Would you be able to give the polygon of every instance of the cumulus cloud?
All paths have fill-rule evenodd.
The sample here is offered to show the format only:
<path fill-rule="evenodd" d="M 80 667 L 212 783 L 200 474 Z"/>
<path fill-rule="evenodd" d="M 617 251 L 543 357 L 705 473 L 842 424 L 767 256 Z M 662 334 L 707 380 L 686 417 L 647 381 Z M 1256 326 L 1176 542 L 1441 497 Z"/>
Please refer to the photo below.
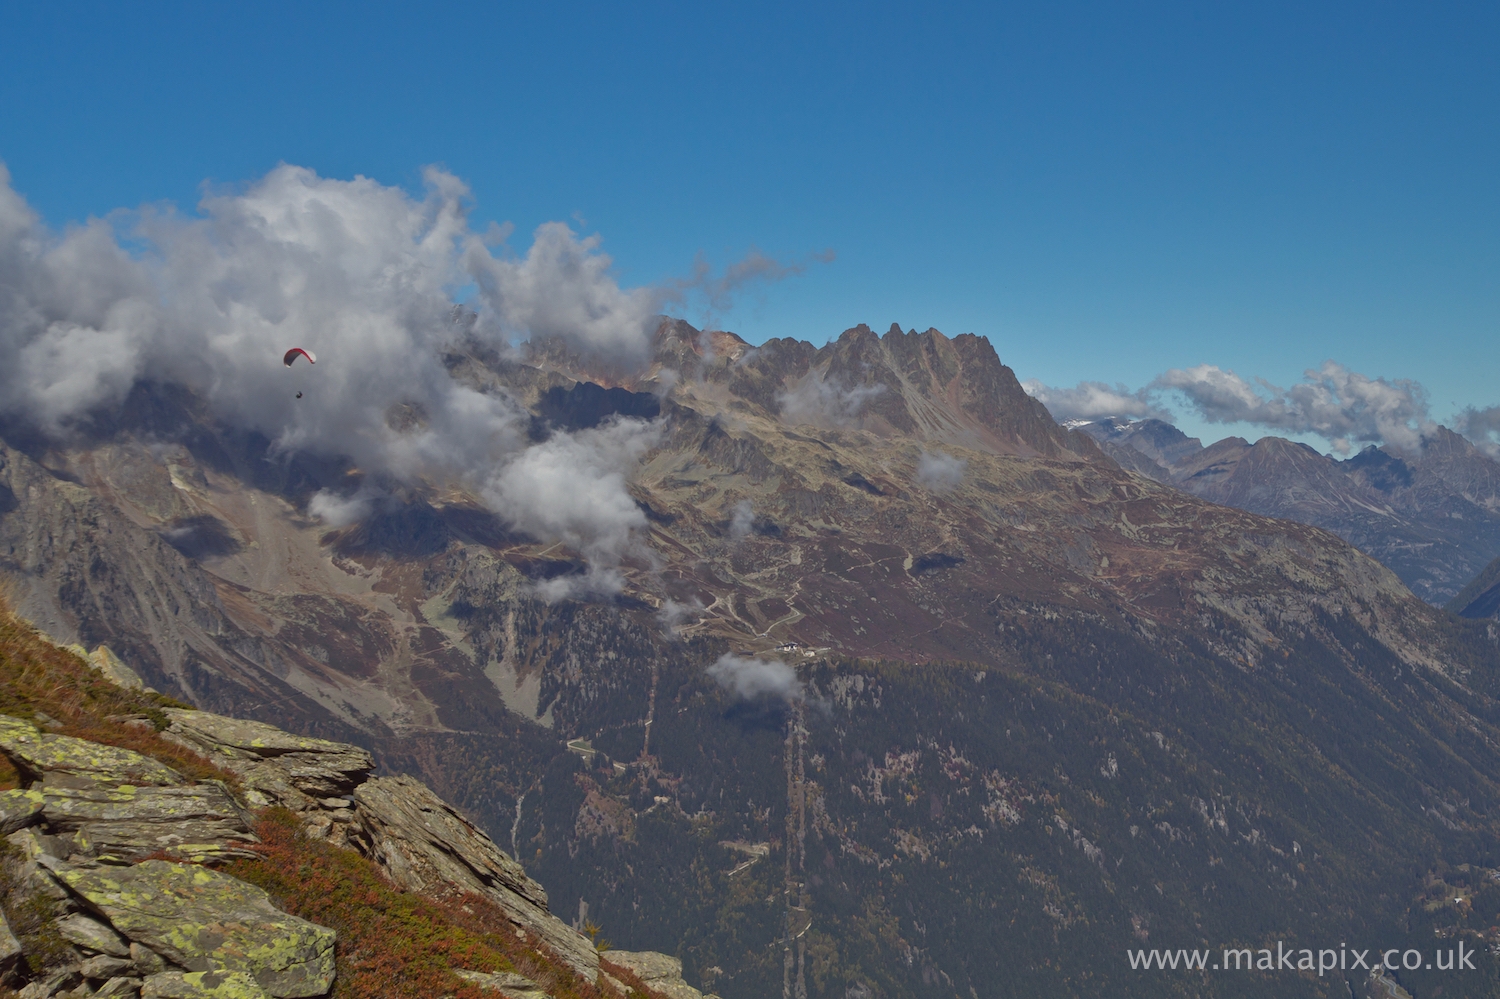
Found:
<path fill-rule="evenodd" d="M 1455 420 L 1455 429 L 1492 457 L 1500 461 L 1500 405 L 1479 409 L 1471 406 L 1462 411 Z"/>
<path fill-rule="evenodd" d="M 967 469 L 968 460 L 958 458 L 941 451 L 922 451 L 916 468 L 915 477 L 918 484 L 933 492 L 947 492 L 956 488 L 961 484 Z"/>
<path fill-rule="evenodd" d="M 885 386 L 879 384 L 846 386 L 827 378 L 824 371 L 815 370 L 810 372 L 791 388 L 778 395 L 782 418 L 791 424 L 807 424 L 833 429 L 857 426 L 860 411 L 865 404 L 885 391 Z"/>
<path fill-rule="evenodd" d="M 1086 381 L 1071 389 L 1054 389 L 1034 380 L 1022 384 L 1027 392 L 1044 403 L 1056 420 L 1091 420 L 1109 416 L 1173 420 L 1164 403 L 1175 396 L 1209 423 L 1247 423 L 1286 433 L 1318 435 L 1327 439 L 1335 450 L 1345 454 L 1364 443 L 1385 443 L 1409 451 L 1420 450 L 1422 437 L 1436 426 L 1430 415 L 1426 390 L 1414 380 L 1369 377 L 1330 359 L 1318 368 L 1305 370 L 1303 381 L 1285 389 L 1262 379 L 1247 380 L 1234 372 L 1209 364 L 1183 369 L 1170 369 L 1139 390 Z M 1477 429 L 1487 426 L 1485 411 L 1474 411 L 1471 423 Z"/>
<path fill-rule="evenodd" d="M 535 536 L 560 540 L 582 552 L 590 562 L 589 575 L 582 580 L 562 576 L 543 585 L 554 598 L 569 595 L 581 588 L 593 592 L 619 592 L 621 582 L 615 567 L 633 544 L 637 532 L 647 528 L 647 519 L 626 488 L 627 474 L 659 437 L 659 424 L 623 418 L 591 430 L 556 435 L 525 450 L 493 476 L 481 491 L 488 503 L 524 531 Z"/>
<path fill-rule="evenodd" d="M 1072 420 L 1090 421 L 1107 417 L 1170 419 L 1170 415 L 1153 403 L 1149 396 L 1150 388 L 1133 391 L 1121 383 L 1111 387 L 1105 383 L 1096 381 L 1085 381 L 1072 388 L 1050 388 L 1035 378 L 1022 382 L 1023 390 L 1043 403 L 1055 420 L 1060 422 Z"/>
<path fill-rule="evenodd" d="M 496 258 L 478 237 L 468 237 L 463 262 L 504 328 L 526 335 L 561 338 L 580 350 L 626 365 L 637 365 L 646 359 L 650 321 L 660 310 L 662 294 L 654 288 L 621 289 L 610 276 L 611 258 L 599 252 L 600 236 L 579 239 L 568 225 L 553 221 L 536 228 L 528 254 L 518 259 Z"/>
<path fill-rule="evenodd" d="M 583 551 L 623 552 L 632 530 L 646 526 L 645 515 L 625 490 L 626 474 L 658 439 L 658 425 L 635 419 L 622 419 L 590 430 L 558 435 L 527 449 L 501 469 L 486 486 L 483 493 L 498 508 L 514 510 L 513 520 L 521 529 L 537 535 L 561 540 Z"/>
<path fill-rule="evenodd" d="M 94 408 L 118 402 L 143 378 L 181 383 L 199 392 L 225 421 L 263 433 L 281 450 L 348 456 L 372 479 L 462 484 L 480 491 L 497 512 L 536 536 L 569 542 L 610 570 L 644 521 L 625 488 L 628 467 L 654 439 L 652 427 L 633 421 L 527 446 L 525 410 L 504 392 L 482 392 L 453 380 L 442 360 L 445 348 L 466 337 L 504 351 L 518 337 L 560 337 L 612 359 L 644 358 L 658 292 L 619 287 L 596 237 L 580 237 L 560 222 L 541 226 L 524 256 L 506 256 L 468 226 L 468 189 L 452 174 L 429 168 L 420 196 L 364 178 L 332 180 L 295 166 L 281 166 L 239 191 L 206 195 L 195 218 L 167 210 L 124 211 L 56 234 L 45 227 L 0 169 L 0 408 L 58 434 Z M 308 511 L 334 525 L 366 515 L 376 497 L 367 491 L 350 497 L 319 493 Z M 293 345 L 315 351 L 319 363 L 285 369 L 280 354 Z M 455 323 L 455 293 L 477 288 L 468 321 Z"/>
<path fill-rule="evenodd" d="M 1406 379 L 1369 378 L 1330 359 L 1319 368 L 1305 371 L 1304 381 L 1285 390 L 1259 378 L 1254 385 L 1232 372 L 1211 365 L 1169 370 L 1154 381 L 1151 388 L 1178 391 L 1208 422 L 1246 422 L 1288 432 L 1317 434 L 1329 440 L 1337 451 L 1346 453 L 1359 443 L 1383 442 L 1405 450 L 1420 450 L 1422 435 L 1436 427 L 1430 418 L 1426 391 L 1419 383 Z"/>
<path fill-rule="evenodd" d="M 794 669 L 779 659 L 761 659 L 725 654 L 705 670 L 722 688 L 733 692 L 742 699 L 768 697 L 791 701 L 803 699 L 803 691 Z"/>

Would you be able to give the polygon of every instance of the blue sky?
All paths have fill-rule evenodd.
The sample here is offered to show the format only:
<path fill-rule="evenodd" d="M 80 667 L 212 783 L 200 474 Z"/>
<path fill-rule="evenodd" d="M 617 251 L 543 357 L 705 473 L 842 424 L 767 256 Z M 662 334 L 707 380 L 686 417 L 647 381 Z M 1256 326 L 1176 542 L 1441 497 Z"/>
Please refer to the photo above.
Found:
<path fill-rule="evenodd" d="M 335 178 L 362 175 L 417 190 L 423 165 L 440 163 L 471 185 L 477 218 L 515 223 L 519 249 L 534 226 L 558 218 L 602 237 L 624 284 L 652 283 L 687 273 L 698 251 L 722 266 L 754 247 L 785 261 L 832 248 L 838 258 L 741 300 L 717 321 L 754 341 L 781 335 L 821 341 L 857 322 L 986 334 L 1019 375 L 1059 387 L 1093 379 L 1138 388 L 1166 370 L 1209 363 L 1286 387 L 1329 358 L 1369 376 L 1416 379 L 1430 391 L 1434 417 L 1500 403 L 1500 10 L 1493 5 L 1292 4 L 1224 5 L 841 5 L 169 4 L 5 4 L 0 9 L 0 153 L 16 188 L 54 226 L 153 201 L 193 206 L 204 185 L 242 184 L 287 161 Z M 1211 439 L 1250 427 L 1211 427 L 1184 411 L 1182 425 Z"/>

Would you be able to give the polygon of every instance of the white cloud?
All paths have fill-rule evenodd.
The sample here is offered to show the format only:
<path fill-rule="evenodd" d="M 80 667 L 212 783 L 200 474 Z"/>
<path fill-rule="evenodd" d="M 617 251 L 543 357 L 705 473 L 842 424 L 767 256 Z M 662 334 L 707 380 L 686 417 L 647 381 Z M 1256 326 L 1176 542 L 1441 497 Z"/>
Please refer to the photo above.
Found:
<path fill-rule="evenodd" d="M 810 372 L 791 388 L 778 396 L 783 419 L 792 424 L 806 424 L 829 428 L 845 428 L 857 425 L 859 412 L 865 403 L 883 393 L 886 387 L 881 384 L 846 386 L 827 380 L 822 369 Z"/>
<path fill-rule="evenodd" d="M 668 633 L 675 636 L 681 627 L 690 620 L 701 617 L 705 605 L 695 597 L 684 602 L 668 599 L 663 601 L 658 611 L 658 618 Z"/>
<path fill-rule="evenodd" d="M 754 516 L 752 506 L 748 500 L 741 500 L 732 508 L 729 529 L 730 537 L 735 540 L 741 540 L 750 534 L 754 525 Z"/>
<path fill-rule="evenodd" d="M 1034 378 L 1022 382 L 1023 390 L 1043 403 L 1055 420 L 1094 420 L 1106 417 L 1124 417 L 1134 419 L 1153 418 L 1170 419 L 1170 415 L 1154 405 L 1148 397 L 1148 389 L 1132 391 L 1122 384 L 1112 388 L 1103 382 L 1091 381 L 1081 382 L 1073 388 L 1056 388 L 1047 386 Z"/>
<path fill-rule="evenodd" d="M 915 477 L 918 484 L 934 492 L 947 492 L 956 488 L 961 484 L 967 469 L 967 460 L 958 458 L 941 451 L 923 451 L 916 467 Z"/>
<path fill-rule="evenodd" d="M 618 592 L 621 581 L 614 568 L 635 542 L 637 532 L 647 528 L 647 519 L 626 488 L 628 474 L 659 437 L 659 424 L 624 418 L 595 429 L 556 435 L 525 450 L 499 470 L 481 491 L 489 504 L 522 530 L 537 537 L 560 540 L 583 553 L 591 563 L 591 578 L 570 583 L 572 576 L 550 581 L 554 588 L 582 585 L 594 592 Z"/>
<path fill-rule="evenodd" d="M 539 537 L 571 543 L 610 572 L 643 520 L 625 488 L 629 468 L 654 438 L 651 428 L 628 422 L 526 447 L 527 413 L 504 392 L 481 392 L 453 380 L 443 362 L 443 349 L 468 336 L 504 351 L 515 336 L 556 336 L 615 360 L 640 361 L 650 348 L 646 324 L 660 296 L 653 289 L 621 289 L 594 237 L 581 238 L 560 222 L 541 226 L 524 257 L 495 256 L 466 220 L 468 189 L 453 175 L 429 168 L 421 197 L 363 178 L 332 180 L 295 166 L 280 166 L 241 191 L 205 196 L 196 218 L 160 210 L 120 213 L 56 234 L 45 228 L 0 168 L 0 407 L 58 434 L 93 408 L 119 402 L 141 377 L 183 383 L 207 399 L 222 420 L 264 433 L 281 450 L 348 456 L 372 478 L 463 485 L 482 491 L 497 513 Z M 371 497 L 322 494 L 309 511 L 330 523 L 346 523 L 370 510 Z M 477 287 L 474 322 L 454 323 L 456 289 Z M 316 352 L 318 364 L 283 367 L 281 354 L 293 345 Z"/>
<path fill-rule="evenodd" d="M 372 510 L 377 497 L 368 491 L 361 490 L 346 498 L 327 489 L 319 491 L 312 496 L 308 504 L 308 513 L 334 528 L 340 528 L 360 521 L 369 515 Z"/>
<path fill-rule="evenodd" d="M 1208 422 L 1246 422 L 1292 433 L 1316 434 L 1329 440 L 1336 450 L 1346 453 L 1359 443 L 1384 442 L 1405 450 L 1420 450 L 1422 434 L 1436 427 L 1428 414 L 1427 393 L 1419 383 L 1405 379 L 1371 378 L 1330 360 L 1319 368 L 1306 370 L 1303 382 L 1284 390 L 1260 378 L 1255 386 L 1236 374 L 1211 365 L 1169 370 L 1152 383 L 1151 389 L 1178 391 Z"/>
<path fill-rule="evenodd" d="M 1247 423 L 1286 433 L 1316 435 L 1326 438 L 1335 450 L 1346 453 L 1363 443 L 1387 443 L 1404 450 L 1419 450 L 1422 436 L 1434 428 L 1424 387 L 1412 380 L 1369 377 L 1330 359 L 1318 368 L 1305 370 L 1303 382 L 1284 389 L 1262 379 L 1247 380 L 1234 372 L 1208 363 L 1185 369 L 1170 369 L 1139 390 L 1086 381 L 1071 389 L 1051 388 L 1033 379 L 1022 384 L 1025 391 L 1045 404 L 1055 420 L 1092 420 L 1110 416 L 1172 420 L 1172 415 L 1163 405 L 1164 397 L 1177 396 L 1203 419 L 1213 423 Z M 1475 416 L 1473 426 L 1484 426 L 1484 415 Z"/>
<path fill-rule="evenodd" d="M 786 700 L 800 700 L 803 695 L 802 687 L 793 668 L 778 659 L 759 659 L 725 654 L 705 670 L 723 689 L 732 691 L 743 700 L 766 696 Z"/>
<path fill-rule="evenodd" d="M 1500 460 L 1500 405 L 1479 409 L 1471 406 L 1462 411 L 1455 420 L 1455 429 L 1493 458 Z"/>
<path fill-rule="evenodd" d="M 651 288 L 621 289 L 609 274 L 612 259 L 599 252 L 600 236 L 580 238 L 565 223 L 549 222 L 535 229 L 533 244 L 523 259 L 495 258 L 477 235 L 467 238 L 464 265 L 477 282 L 483 298 L 505 328 L 525 335 L 561 338 L 580 350 L 631 366 L 644 361 L 649 347 L 650 321 L 659 311 L 662 296 Z"/>

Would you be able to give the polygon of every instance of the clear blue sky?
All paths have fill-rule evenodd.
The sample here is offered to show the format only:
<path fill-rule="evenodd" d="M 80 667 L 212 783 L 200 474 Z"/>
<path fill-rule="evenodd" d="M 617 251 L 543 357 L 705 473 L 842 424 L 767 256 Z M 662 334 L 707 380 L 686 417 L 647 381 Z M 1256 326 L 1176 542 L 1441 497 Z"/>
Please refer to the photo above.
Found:
<path fill-rule="evenodd" d="M 647 283 L 686 273 L 697 250 L 723 264 L 754 246 L 783 259 L 832 248 L 838 259 L 744 301 L 719 322 L 756 342 L 778 334 L 821 341 L 857 322 L 987 334 L 1019 375 L 1062 386 L 1089 378 L 1140 386 L 1165 368 L 1212 363 L 1285 385 L 1328 357 L 1375 376 L 1416 378 L 1430 388 L 1435 415 L 1500 400 L 1500 6 L 1380 3 L 940 5 L 484 4 L 17 3 L 0 1 L 0 152 L 18 189 L 54 225 L 162 199 L 191 207 L 203 182 L 246 182 L 285 160 L 337 178 L 359 174 L 417 189 L 422 165 L 441 163 L 472 185 L 478 218 L 515 222 L 517 245 L 538 222 L 565 218 L 601 234 L 624 283 Z"/>

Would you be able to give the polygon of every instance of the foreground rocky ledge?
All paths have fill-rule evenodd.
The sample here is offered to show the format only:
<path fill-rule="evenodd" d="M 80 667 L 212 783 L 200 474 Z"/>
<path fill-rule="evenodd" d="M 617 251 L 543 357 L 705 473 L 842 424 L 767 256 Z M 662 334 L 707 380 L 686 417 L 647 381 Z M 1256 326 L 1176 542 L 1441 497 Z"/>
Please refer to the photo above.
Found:
<path fill-rule="evenodd" d="M 444 901 L 474 894 L 491 901 L 524 936 L 606 991 L 630 991 L 602 969 L 590 940 L 550 913 L 544 889 L 488 837 L 427 787 L 408 776 L 374 777 L 374 759 L 361 747 L 289 734 L 273 726 L 186 709 L 165 709 L 168 727 L 160 734 L 233 775 L 237 788 L 218 780 L 195 780 L 142 753 L 44 730 L 28 720 L 0 715 L 0 749 L 27 786 L 0 792 L 0 835 L 7 837 L 6 883 L 41 901 L 63 950 L 47 961 L 49 971 L 20 987 L 23 999 L 82 995 L 238 999 L 300 999 L 328 994 L 334 982 L 336 933 L 279 909 L 263 890 L 202 864 L 257 857 L 254 808 L 282 807 L 296 814 L 305 834 L 363 854 L 402 889 Z M 639 976 L 651 992 L 683 999 L 702 997 L 681 979 L 680 964 L 664 954 L 609 954 L 613 966 Z M 544 988 L 518 974 L 454 970 L 465 980 L 513 999 L 548 999 Z M 23 945 L 0 916 L 0 975 L 17 981 Z M 88 659 L 112 683 L 132 686 L 129 670 L 101 649 Z M 161 726 L 142 716 L 116 718 L 121 725 Z"/>

